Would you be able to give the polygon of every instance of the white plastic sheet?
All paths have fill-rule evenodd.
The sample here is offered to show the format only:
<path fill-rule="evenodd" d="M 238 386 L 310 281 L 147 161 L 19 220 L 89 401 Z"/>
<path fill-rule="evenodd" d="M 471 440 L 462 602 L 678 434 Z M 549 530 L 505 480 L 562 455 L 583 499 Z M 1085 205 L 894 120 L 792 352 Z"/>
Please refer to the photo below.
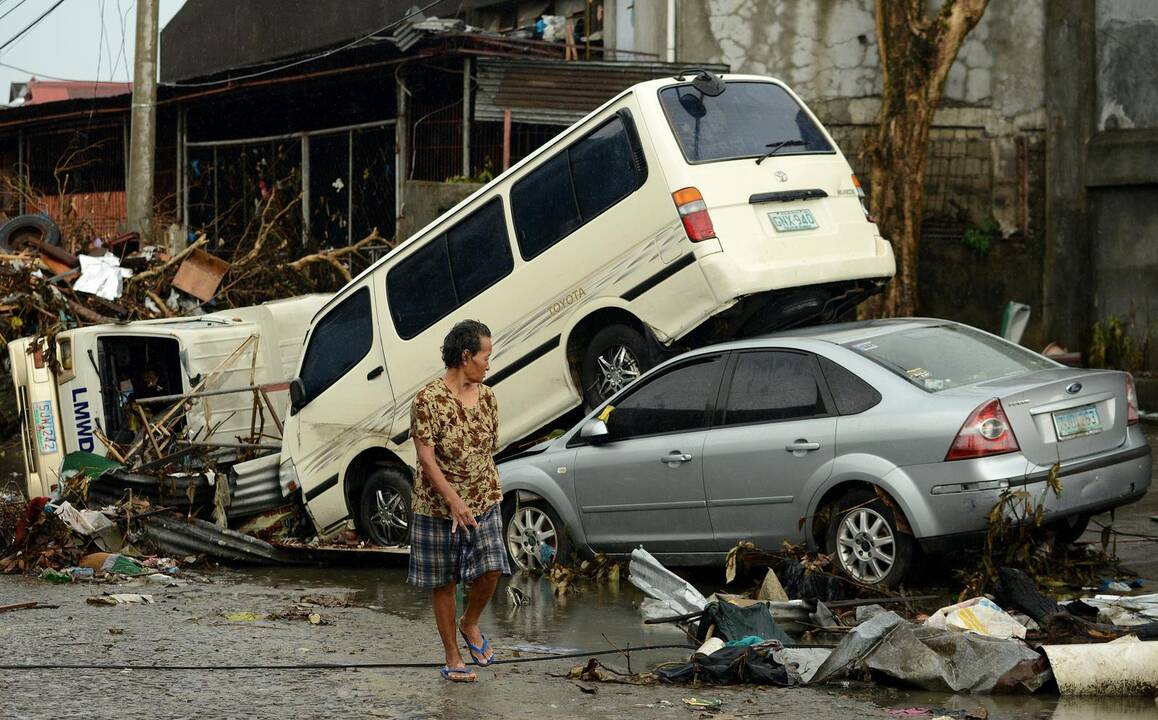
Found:
<path fill-rule="evenodd" d="M 667 569 L 649 553 L 641 547 L 632 552 L 629 564 L 629 578 L 632 584 L 651 597 L 666 604 L 671 611 L 670 615 L 683 615 L 702 611 L 707 603 L 706 598 L 690 584 Z"/>
<path fill-rule="evenodd" d="M 986 598 L 976 597 L 938 610 L 925 621 L 926 625 L 937 628 L 949 628 L 982 635 L 1006 639 L 1013 637 L 1024 639 L 1026 635 L 1026 628 L 999 606 Z"/>
<path fill-rule="evenodd" d="M 114 300 L 121 295 L 124 279 L 132 276 L 132 271 L 121 267 L 117 256 L 110 252 L 98 257 L 82 254 L 78 256 L 81 268 L 81 274 L 72 287 L 77 291 L 96 295 L 107 300 Z"/>

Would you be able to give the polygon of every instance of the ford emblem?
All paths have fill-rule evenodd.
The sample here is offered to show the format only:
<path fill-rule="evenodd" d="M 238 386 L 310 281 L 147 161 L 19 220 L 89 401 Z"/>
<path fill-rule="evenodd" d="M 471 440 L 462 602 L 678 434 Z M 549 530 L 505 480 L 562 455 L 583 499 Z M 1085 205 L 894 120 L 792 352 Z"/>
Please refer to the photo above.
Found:
<path fill-rule="evenodd" d="M 1074 382 L 1066 387 L 1066 392 L 1072 395 L 1078 394 L 1082 389 L 1083 385 L 1079 382 Z"/>

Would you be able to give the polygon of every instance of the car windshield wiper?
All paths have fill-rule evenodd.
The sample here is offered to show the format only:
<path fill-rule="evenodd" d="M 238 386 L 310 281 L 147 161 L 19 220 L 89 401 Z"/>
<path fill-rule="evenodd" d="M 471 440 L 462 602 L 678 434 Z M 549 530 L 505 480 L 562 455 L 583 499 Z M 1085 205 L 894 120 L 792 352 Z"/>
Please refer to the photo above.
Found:
<path fill-rule="evenodd" d="M 802 146 L 806 145 L 806 141 L 795 139 L 791 139 L 767 144 L 764 146 L 771 149 L 755 161 L 757 165 L 761 164 L 764 160 L 776 154 L 781 148 L 788 147 Z"/>

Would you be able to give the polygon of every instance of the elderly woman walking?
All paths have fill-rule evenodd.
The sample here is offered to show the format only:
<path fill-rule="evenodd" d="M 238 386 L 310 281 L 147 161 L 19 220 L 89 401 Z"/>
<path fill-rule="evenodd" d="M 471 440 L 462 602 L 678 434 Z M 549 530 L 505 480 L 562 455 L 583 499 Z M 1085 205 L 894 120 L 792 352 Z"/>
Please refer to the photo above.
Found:
<path fill-rule="evenodd" d="M 511 574 L 502 540 L 499 477 L 493 458 L 498 442 L 498 409 L 494 393 L 482 383 L 488 370 L 491 351 L 490 330 L 480 322 L 469 320 L 457 323 L 448 334 L 441 349 L 447 372 L 418 391 L 411 408 L 411 433 L 417 450 L 419 470 L 413 493 L 409 582 L 417 587 L 433 589 L 433 609 L 437 628 L 444 646 L 446 663 L 440 674 L 449 681 L 468 682 L 478 679 L 466 665 L 456 639 L 460 634 L 475 666 L 488 666 L 494 661 L 494 650 L 478 625 L 481 614 L 494 593 L 500 574 Z M 459 581 L 471 584 L 464 615 L 456 621 L 455 587 Z"/>

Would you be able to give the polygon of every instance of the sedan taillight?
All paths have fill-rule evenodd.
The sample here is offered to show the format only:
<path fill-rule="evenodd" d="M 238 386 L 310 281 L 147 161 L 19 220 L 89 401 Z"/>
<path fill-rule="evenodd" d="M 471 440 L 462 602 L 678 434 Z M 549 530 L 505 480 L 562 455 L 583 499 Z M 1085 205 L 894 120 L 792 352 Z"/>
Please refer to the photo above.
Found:
<path fill-rule="evenodd" d="M 946 457 L 946 461 L 966 459 L 1020 451 L 1019 445 L 1001 404 L 999 399 L 993 399 L 978 407 L 961 427 Z"/>
<path fill-rule="evenodd" d="M 1134 425 L 1140 423 L 1140 417 L 1137 396 L 1132 376 L 1127 372 L 1126 377 L 1127 420 L 1127 425 Z"/>
<path fill-rule="evenodd" d="M 697 242 L 717 237 L 705 203 L 699 190 L 693 186 L 676 191 L 672 195 L 686 232 L 691 241 Z"/>

